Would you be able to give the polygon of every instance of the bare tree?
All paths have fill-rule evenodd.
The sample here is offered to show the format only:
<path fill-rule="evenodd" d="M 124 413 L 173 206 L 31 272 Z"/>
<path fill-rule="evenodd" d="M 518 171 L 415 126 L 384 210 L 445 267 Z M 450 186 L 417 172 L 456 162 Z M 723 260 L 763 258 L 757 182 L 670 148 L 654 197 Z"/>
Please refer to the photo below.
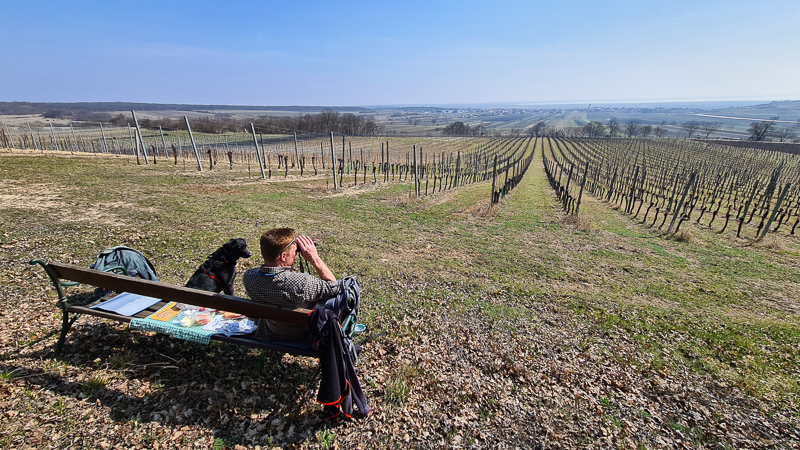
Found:
<path fill-rule="evenodd" d="M 690 121 L 683 124 L 682 127 L 687 134 L 687 139 L 691 139 L 692 135 L 699 129 L 700 125 L 697 121 Z"/>
<path fill-rule="evenodd" d="M 706 134 L 704 139 L 708 139 L 710 134 L 714 133 L 716 131 L 720 128 L 720 123 L 718 122 L 704 122 L 702 125 L 703 130 Z"/>
<path fill-rule="evenodd" d="M 667 133 L 667 129 L 663 128 L 659 126 L 656 126 L 654 130 L 654 135 L 655 133 L 656 137 L 661 138 L 665 137 Z"/>
<path fill-rule="evenodd" d="M 327 130 L 331 131 L 338 132 L 339 116 L 339 112 L 334 110 L 327 108 L 321 111 L 317 116 L 317 120 L 323 130 Z"/>
<path fill-rule="evenodd" d="M 478 124 L 469 128 L 470 133 L 474 136 L 483 136 L 487 134 L 486 128 L 483 124 Z"/>
<path fill-rule="evenodd" d="M 786 127 L 782 128 L 775 129 L 774 136 L 778 138 L 779 142 L 784 142 L 788 140 L 793 140 L 795 136 L 795 131 L 791 128 Z"/>
<path fill-rule="evenodd" d="M 542 131 L 541 136 L 546 137 L 557 138 L 562 137 L 563 134 L 562 129 L 557 128 L 553 126 L 546 126 Z"/>
<path fill-rule="evenodd" d="M 614 137 L 616 135 L 620 132 L 621 126 L 619 122 L 615 119 L 609 119 L 608 128 L 608 134 L 610 137 Z"/>
<path fill-rule="evenodd" d="M 635 119 L 629 119 L 625 125 L 625 133 L 628 138 L 634 137 L 638 134 L 639 130 L 639 121 Z"/>
<path fill-rule="evenodd" d="M 643 125 L 641 128 L 640 133 L 642 137 L 646 138 L 653 132 L 653 128 L 652 125 L 647 124 L 649 125 Z"/>
<path fill-rule="evenodd" d="M 748 132 L 751 133 L 750 137 L 747 139 L 754 141 L 764 141 L 774 126 L 775 122 L 780 117 L 775 116 L 766 121 L 756 122 L 751 122 Z"/>
<path fill-rule="evenodd" d="M 538 137 L 542 136 L 542 133 L 546 126 L 546 121 L 540 121 L 535 123 L 529 127 L 527 133 L 529 137 Z"/>
<path fill-rule="evenodd" d="M 370 116 L 365 119 L 363 127 L 363 135 L 371 135 L 373 136 L 381 133 L 383 127 L 378 126 L 374 118 Z"/>
<path fill-rule="evenodd" d="M 564 131 L 566 135 L 566 137 L 572 138 L 576 138 L 585 137 L 585 134 L 583 130 L 583 127 L 569 127 L 564 129 Z"/>
<path fill-rule="evenodd" d="M 605 127 L 602 123 L 595 121 L 590 121 L 581 127 L 583 132 L 585 136 L 593 138 L 600 137 L 605 133 Z"/>
<path fill-rule="evenodd" d="M 351 113 L 345 113 L 340 116 L 339 125 L 341 132 L 345 134 L 355 134 L 360 130 L 358 130 L 360 119 L 359 117 Z"/>
<path fill-rule="evenodd" d="M 470 133 L 471 127 L 467 125 L 460 121 L 456 121 L 451 124 L 446 126 L 443 131 L 444 135 L 459 136 L 466 135 Z"/>

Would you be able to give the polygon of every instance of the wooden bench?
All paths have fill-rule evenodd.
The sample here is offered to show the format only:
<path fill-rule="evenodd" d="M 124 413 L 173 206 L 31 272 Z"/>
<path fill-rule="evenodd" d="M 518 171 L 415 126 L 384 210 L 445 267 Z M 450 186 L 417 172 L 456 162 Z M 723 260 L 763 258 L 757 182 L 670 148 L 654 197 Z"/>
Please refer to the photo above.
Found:
<path fill-rule="evenodd" d="M 41 260 L 31 260 L 29 264 L 42 266 L 50 278 L 57 292 L 58 298 L 58 305 L 62 311 L 62 326 L 55 352 L 56 358 L 60 359 L 67 334 L 77 318 L 84 314 L 128 323 L 134 318 L 144 318 L 155 312 L 172 301 L 195 306 L 222 310 L 244 315 L 257 323 L 257 319 L 267 319 L 307 328 L 311 310 L 284 308 L 256 302 L 243 298 L 172 285 L 71 265 L 54 262 L 47 263 Z M 63 288 L 84 284 L 106 289 L 120 293 L 127 292 L 160 299 L 161 301 L 133 316 L 126 316 L 90 307 L 100 302 L 100 298 L 82 293 L 67 296 Z M 279 343 L 261 341 L 251 335 L 241 336 L 226 336 L 222 334 L 213 334 L 210 339 L 223 342 L 303 356 L 318 357 L 318 353 L 312 350 Z"/>

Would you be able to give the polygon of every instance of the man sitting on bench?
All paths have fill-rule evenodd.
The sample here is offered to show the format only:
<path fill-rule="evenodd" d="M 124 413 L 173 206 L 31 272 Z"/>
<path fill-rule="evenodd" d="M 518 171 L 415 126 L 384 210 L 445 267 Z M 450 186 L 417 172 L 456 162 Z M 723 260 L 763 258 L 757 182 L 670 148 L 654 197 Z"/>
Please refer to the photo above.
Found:
<path fill-rule="evenodd" d="M 245 272 L 242 279 L 244 287 L 249 297 L 254 301 L 285 307 L 313 309 L 315 303 L 335 297 L 339 292 L 339 285 L 334 275 L 320 257 L 311 238 L 303 235 L 296 236 L 293 228 L 274 228 L 263 233 L 260 239 L 260 246 L 264 264 L 260 267 L 251 269 Z M 308 344 L 308 331 L 300 327 L 296 327 L 273 321 L 261 319 L 258 325 L 257 338 L 266 341 L 295 342 Z M 313 266 L 320 278 L 308 274 L 295 271 L 292 266 L 298 253 Z"/>

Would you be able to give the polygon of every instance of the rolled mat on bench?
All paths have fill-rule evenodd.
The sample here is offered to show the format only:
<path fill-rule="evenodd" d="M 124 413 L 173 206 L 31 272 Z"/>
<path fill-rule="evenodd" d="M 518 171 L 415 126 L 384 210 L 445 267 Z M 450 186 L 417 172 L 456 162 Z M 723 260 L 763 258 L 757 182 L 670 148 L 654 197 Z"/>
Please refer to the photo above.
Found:
<path fill-rule="evenodd" d="M 129 328 L 146 331 L 152 331 L 166 334 L 176 338 L 206 345 L 210 343 L 210 338 L 215 332 L 203 330 L 201 326 L 187 327 L 177 326 L 167 322 L 145 318 L 133 318 L 129 324 Z"/>

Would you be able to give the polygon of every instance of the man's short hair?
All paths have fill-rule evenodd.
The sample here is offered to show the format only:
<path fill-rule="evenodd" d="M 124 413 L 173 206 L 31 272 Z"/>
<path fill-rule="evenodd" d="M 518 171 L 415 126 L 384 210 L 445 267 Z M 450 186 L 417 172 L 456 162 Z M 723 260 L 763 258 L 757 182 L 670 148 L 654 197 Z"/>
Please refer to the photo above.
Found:
<path fill-rule="evenodd" d="M 265 261 L 272 261 L 278 258 L 281 254 L 291 243 L 295 237 L 295 230 L 292 228 L 273 228 L 263 233 L 260 239 L 260 247 L 262 255 Z"/>

